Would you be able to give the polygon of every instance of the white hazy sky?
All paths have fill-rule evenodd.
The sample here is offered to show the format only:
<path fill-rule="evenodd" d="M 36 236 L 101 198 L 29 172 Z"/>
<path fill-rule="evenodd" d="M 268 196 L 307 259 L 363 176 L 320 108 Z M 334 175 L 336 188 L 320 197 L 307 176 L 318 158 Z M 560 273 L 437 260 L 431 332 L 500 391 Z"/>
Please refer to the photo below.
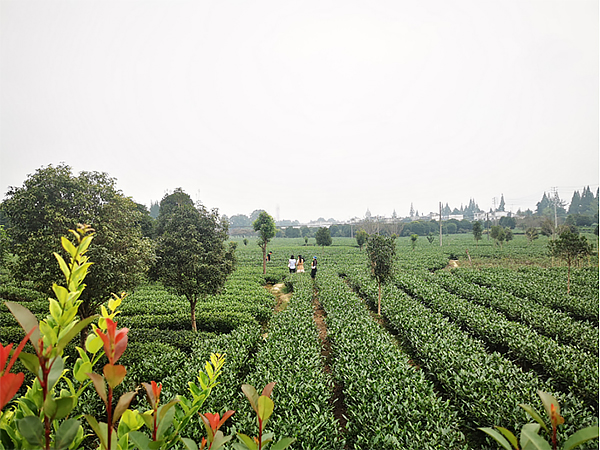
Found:
<path fill-rule="evenodd" d="M 0 0 L 0 190 L 22 185 L 28 174 L 47 164 L 67 163 L 75 171 L 103 171 L 116 178 L 123 193 L 146 205 L 178 187 L 227 216 L 264 208 L 275 217 L 305 221 L 322 217 L 341 220 L 364 215 L 368 208 L 373 215 L 408 215 L 411 203 L 421 214 L 436 210 L 439 201 L 456 208 L 474 198 L 484 210 L 503 194 L 509 210 L 533 208 L 545 192 L 556 186 L 562 199 L 570 202 L 573 191 L 588 185 L 595 191 L 599 181 L 599 13 L 597 0 L 421 0 L 186 1 Z"/>

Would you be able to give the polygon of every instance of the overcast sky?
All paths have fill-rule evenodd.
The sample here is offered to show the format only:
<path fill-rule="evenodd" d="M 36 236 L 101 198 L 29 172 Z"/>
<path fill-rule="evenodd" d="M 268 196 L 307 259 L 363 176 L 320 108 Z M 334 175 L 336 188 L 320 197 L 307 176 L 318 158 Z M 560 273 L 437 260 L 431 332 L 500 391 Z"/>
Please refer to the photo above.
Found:
<path fill-rule="evenodd" d="M 568 203 L 574 191 L 590 185 L 594 192 L 599 184 L 599 16 L 597 0 L 484 0 L 367 1 L 333 0 L 182 1 L 0 0 L 0 190 L 22 185 L 27 176 L 42 166 L 64 162 L 78 171 L 103 171 L 116 178 L 118 188 L 138 202 L 149 205 L 177 187 L 225 215 L 248 214 L 262 208 L 277 218 L 305 221 L 322 217 L 341 220 L 364 216 L 367 209 L 374 215 L 408 215 L 412 203 L 421 214 L 437 210 L 440 201 L 456 208 L 473 198 L 487 211 L 503 193 L 508 210 L 532 208 L 554 186 Z"/>

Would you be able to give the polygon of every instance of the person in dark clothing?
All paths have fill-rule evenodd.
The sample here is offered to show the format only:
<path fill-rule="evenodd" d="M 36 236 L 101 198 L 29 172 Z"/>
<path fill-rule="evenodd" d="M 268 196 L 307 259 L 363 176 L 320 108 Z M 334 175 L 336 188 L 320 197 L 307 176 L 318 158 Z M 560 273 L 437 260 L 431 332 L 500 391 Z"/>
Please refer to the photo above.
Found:
<path fill-rule="evenodd" d="M 311 265 L 311 278 L 315 279 L 317 270 L 317 258 L 318 257 L 314 256 Z"/>

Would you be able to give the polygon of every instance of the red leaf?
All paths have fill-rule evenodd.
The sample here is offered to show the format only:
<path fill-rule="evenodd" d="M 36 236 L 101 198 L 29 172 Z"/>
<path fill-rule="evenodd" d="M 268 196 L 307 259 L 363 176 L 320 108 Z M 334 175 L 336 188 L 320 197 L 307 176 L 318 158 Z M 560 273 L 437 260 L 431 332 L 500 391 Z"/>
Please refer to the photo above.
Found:
<path fill-rule="evenodd" d="M 125 366 L 120 365 L 106 364 L 104 367 L 103 372 L 107 382 L 111 388 L 114 388 L 120 384 L 123 380 L 127 373 Z"/>
<path fill-rule="evenodd" d="M 21 386 L 23 382 L 24 378 L 24 373 L 18 373 L 16 374 L 7 372 L 0 377 L 0 410 L 2 410 L 6 404 L 10 402 Z"/>

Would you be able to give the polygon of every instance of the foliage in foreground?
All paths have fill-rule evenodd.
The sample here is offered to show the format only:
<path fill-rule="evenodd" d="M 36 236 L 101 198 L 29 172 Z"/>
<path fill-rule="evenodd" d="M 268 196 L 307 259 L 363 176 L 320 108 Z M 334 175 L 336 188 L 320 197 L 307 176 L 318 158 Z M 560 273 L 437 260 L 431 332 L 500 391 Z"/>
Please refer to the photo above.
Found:
<path fill-rule="evenodd" d="M 564 424 L 564 419 L 560 414 L 560 407 L 556 398 L 549 394 L 538 390 L 538 394 L 544 407 L 547 417 L 550 421 L 550 427 L 548 427 L 546 422 L 538 412 L 532 406 L 522 404 L 518 405 L 525 410 L 536 422 L 526 424 L 522 427 L 519 441 L 512 432 L 505 428 L 499 426 L 495 426 L 496 430 L 488 427 L 478 428 L 493 438 L 506 450 L 512 450 L 511 445 L 516 450 L 558 450 L 558 435 L 557 430 L 558 426 Z M 566 439 L 560 449 L 563 450 L 570 450 L 581 445 L 586 442 L 599 437 L 599 428 L 597 425 L 584 428 L 576 432 Z M 551 443 L 538 433 L 543 429 L 546 433 Z"/>
<path fill-rule="evenodd" d="M 68 265 L 59 254 L 54 254 L 65 277 L 66 287 L 54 284 L 53 289 L 57 299 L 49 299 L 50 315 L 40 322 L 28 309 L 16 303 L 6 302 L 7 306 L 27 333 L 6 364 L 13 345 L 0 346 L 0 401 L 0 449 L 17 448 L 78 448 L 85 438 L 81 417 L 76 415 L 78 399 L 91 383 L 105 405 L 106 422 L 100 421 L 96 415 L 86 414 L 85 419 L 96 435 L 101 450 L 150 449 L 166 449 L 178 445 L 190 450 L 209 448 L 216 450 L 233 437 L 225 437 L 218 429 L 234 412 L 229 410 L 223 418 L 209 413 L 200 415 L 206 427 L 207 436 L 199 445 L 182 434 L 200 409 L 216 385 L 224 364 L 224 355 L 212 354 L 210 360 L 198 374 L 198 384 L 188 383 L 191 399 L 181 395 L 163 405 L 159 404 L 162 385 L 155 382 L 142 383 L 146 392 L 150 409 L 144 412 L 128 408 L 138 389 L 122 395 L 115 405 L 113 399 L 114 389 L 122 383 L 127 373 L 127 368 L 117 363 L 127 348 L 127 328 L 117 329 L 115 318 L 124 295 L 108 302 L 108 310 L 102 305 L 102 314 L 85 344 L 85 349 L 77 347 L 80 356 L 72 367 L 68 367 L 63 356 L 65 347 L 82 329 L 99 316 L 94 316 L 81 320 L 77 319 L 77 311 L 82 302 L 79 298 L 85 287 L 84 280 L 92 263 L 85 254 L 93 238 L 92 229 L 83 225 L 75 232 L 76 244 L 63 237 L 62 244 L 71 257 Z M 252 386 L 244 386 L 243 390 L 255 410 L 259 427 L 258 437 L 253 439 L 238 432 L 240 443 L 233 446 L 237 449 L 263 450 L 272 442 L 273 434 L 265 432 L 265 427 L 273 412 L 274 402 L 269 398 L 274 386 L 274 382 L 266 386 L 260 397 Z M 24 374 L 9 372 L 17 357 L 36 377 L 26 394 L 18 398 L 10 409 L 4 410 L 23 383 Z M 271 447 L 272 450 L 283 450 L 293 443 L 296 439 L 284 438 Z M 102 369 L 102 374 L 94 373 L 94 367 L 103 355 L 108 362 Z M 36 354 L 22 352 L 28 338 Z M 149 430 L 149 435 L 141 430 L 144 426 Z"/>

